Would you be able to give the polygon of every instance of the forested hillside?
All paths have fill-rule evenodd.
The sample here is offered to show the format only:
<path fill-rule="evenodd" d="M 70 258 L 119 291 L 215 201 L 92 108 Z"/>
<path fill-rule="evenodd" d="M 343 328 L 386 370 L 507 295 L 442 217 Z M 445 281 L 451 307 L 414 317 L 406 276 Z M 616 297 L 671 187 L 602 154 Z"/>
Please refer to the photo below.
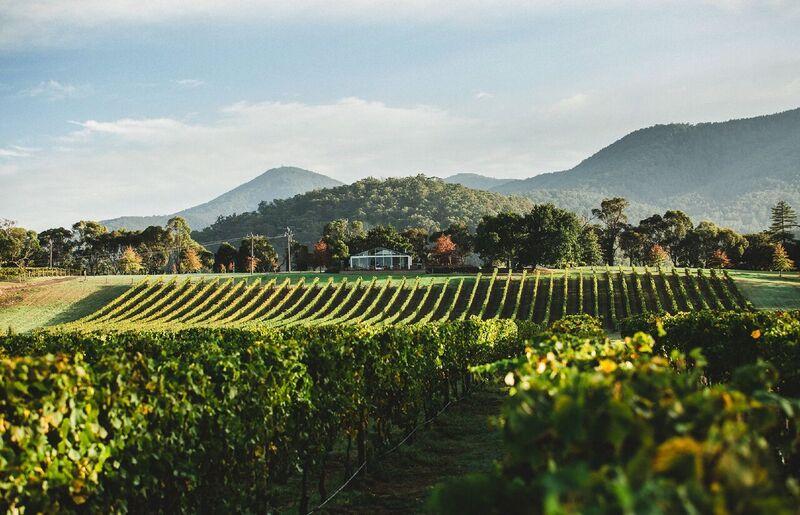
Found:
<path fill-rule="evenodd" d="M 295 230 L 295 238 L 304 243 L 315 242 L 320 236 L 324 225 L 331 220 L 342 218 L 363 221 L 366 225 L 389 224 L 397 228 L 422 227 L 432 230 L 447 226 L 452 222 L 463 222 L 473 229 L 484 215 L 506 211 L 523 212 L 530 210 L 532 205 L 529 200 L 517 197 L 509 197 L 496 193 L 470 189 L 458 184 L 449 184 L 440 179 L 418 176 L 412 177 L 384 179 L 367 178 L 348 185 L 313 191 L 287 199 L 278 199 L 260 204 L 257 211 L 226 217 L 194 235 L 201 241 L 216 241 L 237 238 L 247 234 L 275 235 L 283 232 L 287 226 Z"/>
<path fill-rule="evenodd" d="M 761 230 L 768 225 L 770 207 L 782 199 L 793 205 L 800 205 L 800 108 L 776 114 L 718 123 L 660 125 L 635 131 L 596 153 L 571 169 L 491 186 L 489 190 L 509 194 L 522 194 L 537 203 L 552 202 L 560 207 L 585 214 L 605 197 L 622 196 L 631 201 L 630 218 L 634 221 L 668 209 L 681 209 L 695 219 L 706 220 L 744 232 Z"/>
<path fill-rule="evenodd" d="M 171 218 L 178 216 L 183 217 L 194 229 L 202 229 L 214 223 L 218 217 L 255 210 L 262 201 L 270 201 L 277 198 L 285 198 L 316 189 L 341 185 L 341 182 L 321 174 L 295 167 L 281 167 L 268 170 L 252 180 L 233 189 L 208 202 L 170 215 L 158 216 L 138 216 L 122 217 L 101 223 L 111 229 L 142 230 L 151 225 L 163 226 Z"/>

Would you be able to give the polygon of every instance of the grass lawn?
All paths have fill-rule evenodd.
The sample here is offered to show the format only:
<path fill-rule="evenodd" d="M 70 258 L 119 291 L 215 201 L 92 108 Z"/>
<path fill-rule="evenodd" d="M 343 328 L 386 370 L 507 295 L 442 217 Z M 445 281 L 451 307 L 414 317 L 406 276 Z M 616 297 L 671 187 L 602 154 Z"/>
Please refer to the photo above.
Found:
<path fill-rule="evenodd" d="M 777 272 L 749 271 L 737 271 L 733 270 L 729 272 L 741 292 L 758 309 L 800 309 L 800 275 L 796 272 L 784 273 L 782 278 Z"/>
<path fill-rule="evenodd" d="M 35 278 L 17 282 L 0 282 L 0 331 L 6 331 L 10 328 L 17 333 L 45 326 L 54 325 L 75 320 L 92 312 L 122 293 L 134 282 L 141 278 L 118 276 L 98 276 L 94 277 Z"/>

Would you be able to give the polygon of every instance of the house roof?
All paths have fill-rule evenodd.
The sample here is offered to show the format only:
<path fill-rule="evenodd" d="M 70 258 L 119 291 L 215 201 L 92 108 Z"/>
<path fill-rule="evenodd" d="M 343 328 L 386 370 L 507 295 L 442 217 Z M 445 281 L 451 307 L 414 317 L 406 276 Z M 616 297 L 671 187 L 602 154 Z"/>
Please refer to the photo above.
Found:
<path fill-rule="evenodd" d="M 382 247 L 377 247 L 352 255 L 355 256 L 404 256 L 411 257 L 410 254 L 400 251 L 398 251 Z"/>

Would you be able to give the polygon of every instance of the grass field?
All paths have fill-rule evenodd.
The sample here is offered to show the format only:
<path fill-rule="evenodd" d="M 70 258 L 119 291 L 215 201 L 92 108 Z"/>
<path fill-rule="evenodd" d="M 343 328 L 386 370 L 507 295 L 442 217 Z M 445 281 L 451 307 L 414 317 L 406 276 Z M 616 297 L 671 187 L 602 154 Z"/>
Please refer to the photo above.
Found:
<path fill-rule="evenodd" d="M 50 277 L 19 280 L 0 280 L 0 331 L 6 332 L 9 328 L 15 332 L 23 332 L 33 329 L 52 326 L 73 321 L 90 314 L 124 292 L 132 285 L 142 280 L 144 276 L 99 276 L 54 278 Z M 193 274 L 192 279 L 229 278 L 251 281 L 260 279 L 265 282 L 273 278 L 291 277 L 293 281 L 303 278 L 308 282 L 318 277 L 327 281 L 330 276 L 336 284 L 346 277 L 350 281 L 357 279 L 357 275 L 308 273 L 276 274 L 254 274 L 238 273 L 234 274 Z M 422 275 L 437 283 L 443 282 L 446 277 L 467 277 L 461 276 L 429 275 L 420 273 L 409 276 Z M 384 282 L 389 273 L 376 274 L 378 284 Z"/>
<path fill-rule="evenodd" d="M 743 295 L 758 309 L 800 309 L 800 275 L 796 272 L 784 273 L 782 278 L 777 272 L 747 271 L 729 271 L 730 275 Z"/>

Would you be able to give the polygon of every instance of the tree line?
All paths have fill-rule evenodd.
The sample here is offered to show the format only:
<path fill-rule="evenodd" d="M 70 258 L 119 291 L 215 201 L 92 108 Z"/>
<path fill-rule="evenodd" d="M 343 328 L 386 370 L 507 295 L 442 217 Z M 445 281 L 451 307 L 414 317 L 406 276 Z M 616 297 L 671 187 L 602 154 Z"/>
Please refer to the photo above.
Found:
<path fill-rule="evenodd" d="M 327 223 L 311 255 L 310 267 L 344 267 L 349 256 L 370 248 L 383 247 L 410 253 L 415 262 L 423 266 L 461 266 L 469 255 L 477 254 L 483 264 L 516 268 L 544 265 L 556 267 L 609 264 L 727 268 L 763 270 L 790 270 L 800 257 L 800 245 L 793 235 L 798 226 L 796 212 L 783 200 L 772 209 L 772 226 L 762 232 L 743 235 L 708 221 L 695 224 L 687 214 L 677 209 L 653 215 L 634 224 L 628 221 L 626 198 L 604 199 L 588 220 L 551 204 L 537 204 L 526 214 L 506 213 L 484 216 L 473 232 L 464 224 L 452 224 L 444 230 L 431 232 L 421 227 L 412 227 L 399 231 L 390 225 L 378 225 L 366 231 L 363 222 L 340 219 Z"/>
<path fill-rule="evenodd" d="M 529 212 L 522 214 L 507 212 L 483 216 L 474 231 L 463 222 L 455 222 L 440 230 L 430 231 L 424 227 L 397 228 L 388 224 L 367 227 L 362 221 L 339 218 L 326 223 L 316 243 L 293 242 L 289 256 L 283 255 L 284 262 L 291 259 L 294 270 L 345 268 L 350 256 L 366 250 L 382 247 L 410 254 L 419 267 L 460 267 L 466 264 L 518 267 L 600 265 L 663 265 L 784 271 L 793 269 L 800 256 L 800 246 L 794 234 L 798 227 L 796 211 L 783 200 L 772 208 L 772 225 L 762 232 L 743 235 L 708 221 L 694 222 L 683 211 L 671 210 L 630 224 L 626 210 L 629 205 L 627 199 L 616 197 L 603 200 L 587 219 L 548 203 L 534 205 Z M 281 268 L 281 259 L 268 237 L 258 234 L 239 239 L 239 247 L 223 241 L 213 253 L 191 238 L 191 229 L 182 217 L 174 217 L 164 227 L 153 226 L 141 231 L 109 230 L 95 221 L 81 221 L 68 228 L 54 228 L 39 233 L 19 227 L 7 220 L 0 221 L 0 264 L 16 266 L 55 266 L 85 271 L 89 274 L 192 272 L 273 272 Z"/>
<path fill-rule="evenodd" d="M 31 266 L 66 268 L 91 274 L 195 272 L 213 264 L 214 255 L 192 239 L 191 230 L 183 218 L 176 217 L 169 220 L 165 226 L 151 226 L 141 231 L 116 230 L 110 231 L 97 221 L 79 221 L 69 229 L 62 227 L 49 229 L 39 233 L 19 227 L 12 221 L 0 219 L 0 264 L 16 266 L 21 268 Z"/>

